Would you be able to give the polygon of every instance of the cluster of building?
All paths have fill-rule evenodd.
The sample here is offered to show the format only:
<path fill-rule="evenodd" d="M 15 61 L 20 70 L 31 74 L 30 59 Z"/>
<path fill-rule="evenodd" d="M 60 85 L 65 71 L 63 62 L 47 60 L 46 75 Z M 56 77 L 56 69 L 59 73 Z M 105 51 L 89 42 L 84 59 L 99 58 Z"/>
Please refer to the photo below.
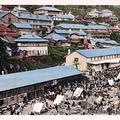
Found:
<path fill-rule="evenodd" d="M 51 6 L 43 6 L 34 10 L 33 13 L 29 12 L 26 8 L 20 6 L 16 7 L 15 7 L 11 10 L 5 7 L 6 6 L 1 6 L 0 11 L 0 36 L 7 40 L 8 42 L 8 46 L 11 50 L 11 55 L 13 54 L 14 55 L 13 51 L 20 52 L 17 54 L 21 55 L 21 51 L 23 55 L 33 56 L 38 55 L 47 55 L 48 53 L 48 48 L 47 50 L 48 43 L 51 43 L 52 45 L 63 46 L 79 45 L 87 49 L 102 47 L 106 47 L 114 45 L 114 46 L 118 46 L 120 45 L 113 40 L 109 40 L 111 32 L 114 31 L 119 31 L 119 25 L 116 27 L 111 27 L 109 24 L 105 23 L 96 23 L 88 21 L 86 21 L 86 24 L 71 24 L 61 23 L 57 25 L 54 25 L 54 21 L 58 20 L 61 21 L 75 21 L 75 16 L 70 13 L 72 12 L 66 13 L 64 13 L 64 11 L 54 7 L 55 6 L 49 7 Z M 108 14 L 104 12 L 103 13 L 108 15 L 111 16 L 110 13 Z M 99 44 L 96 45 L 96 40 L 97 38 L 97 43 L 101 43 L 98 45 Z M 105 11 L 107 10 L 102 10 Z M 105 40 L 100 40 L 103 39 Z"/>
<path fill-rule="evenodd" d="M 68 50 L 68 54 L 66 57 L 65 66 L 60 66 L 43 69 L 23 72 L 4 75 L 0 75 L 0 107 L 4 107 L 13 104 L 18 103 L 24 100 L 30 100 L 38 97 L 48 92 L 47 90 L 52 86 L 58 87 L 60 86 L 55 86 L 57 81 L 60 85 L 68 84 L 66 83 L 75 80 L 80 82 L 82 80 L 87 78 L 80 72 L 93 71 L 102 71 L 112 67 L 119 66 L 120 64 L 120 44 L 114 40 L 110 40 L 111 31 L 120 31 L 119 25 L 116 27 L 111 27 L 109 24 L 103 23 L 86 22 L 86 24 L 73 24 L 61 23 L 54 26 L 54 20 L 65 21 L 75 21 L 75 16 L 70 13 L 66 14 L 61 10 L 54 7 L 43 6 L 37 9 L 32 13 L 26 9 L 20 6 L 16 7 L 12 10 L 10 10 L 2 6 L 0 9 L 0 39 L 7 43 L 7 50 L 10 56 L 12 56 L 13 51 L 17 52 L 19 56 L 33 56 L 48 55 L 49 51 L 48 50 L 48 44 L 55 46 L 69 47 L 73 45 L 77 45 L 85 49 L 83 50 L 77 50 L 72 53 Z M 112 17 L 114 16 L 112 12 L 108 10 L 103 10 L 99 11 L 95 9 L 87 14 L 88 16 L 97 17 Z"/>
<path fill-rule="evenodd" d="M 92 9 L 91 11 L 87 13 L 86 17 L 95 18 L 101 17 L 102 18 L 106 18 L 106 22 L 107 21 L 117 22 L 118 21 L 118 17 L 116 16 L 114 12 L 108 9 Z"/>

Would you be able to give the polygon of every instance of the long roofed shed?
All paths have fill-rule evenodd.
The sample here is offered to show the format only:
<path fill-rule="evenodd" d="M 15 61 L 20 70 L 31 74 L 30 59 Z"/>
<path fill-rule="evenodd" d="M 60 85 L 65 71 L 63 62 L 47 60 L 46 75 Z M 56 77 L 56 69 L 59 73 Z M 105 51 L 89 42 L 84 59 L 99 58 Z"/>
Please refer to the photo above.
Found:
<path fill-rule="evenodd" d="M 8 90 L 22 87 L 32 85 L 41 83 L 45 82 L 59 79 L 72 76 L 79 75 L 80 73 L 81 72 L 77 70 L 77 69 L 72 66 L 55 66 L 57 67 L 52 67 L 48 68 L 35 70 L 24 72 L 15 73 L 3 75 L 0 75 L 0 91 L 4 91 Z"/>

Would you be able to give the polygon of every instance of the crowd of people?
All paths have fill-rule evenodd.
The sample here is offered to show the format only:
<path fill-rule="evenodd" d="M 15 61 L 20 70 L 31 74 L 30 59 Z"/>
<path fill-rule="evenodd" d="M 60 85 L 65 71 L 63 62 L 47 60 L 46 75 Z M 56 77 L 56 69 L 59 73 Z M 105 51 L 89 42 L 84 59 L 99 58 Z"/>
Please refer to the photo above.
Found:
<path fill-rule="evenodd" d="M 80 79 L 71 81 L 63 82 L 58 81 L 51 87 L 50 88 L 51 84 L 46 88 L 46 92 L 39 97 L 39 98 L 31 100 L 32 101 L 27 101 L 27 99 L 24 99 L 23 102 L 17 104 L 12 106 L 8 106 L 6 110 L 1 111 L 1 114 L 20 115 L 26 115 L 24 114 L 34 115 L 39 114 L 56 115 L 60 114 L 61 115 L 70 115 L 74 114 L 83 115 L 105 114 L 110 114 L 108 115 L 115 114 L 120 114 L 120 96 L 116 93 L 120 90 L 119 89 L 120 80 L 114 80 L 114 78 L 116 78 L 120 70 L 120 68 L 119 66 L 114 68 L 108 69 L 108 71 L 104 71 L 103 74 L 101 73 L 97 74 L 94 76 L 90 76 L 85 79 L 81 81 Z M 36 113 L 32 111 L 33 107 L 36 102 L 42 102 L 44 105 L 41 112 L 40 113 Z M 57 95 L 63 95 L 65 99 L 58 105 L 54 105 L 53 103 Z M 84 89 L 83 90 L 78 97 L 73 96 L 73 95 L 77 87 Z M 114 81 L 114 85 L 109 85 L 107 79 L 112 77 Z M 101 76 L 98 75 L 102 74 Z"/>

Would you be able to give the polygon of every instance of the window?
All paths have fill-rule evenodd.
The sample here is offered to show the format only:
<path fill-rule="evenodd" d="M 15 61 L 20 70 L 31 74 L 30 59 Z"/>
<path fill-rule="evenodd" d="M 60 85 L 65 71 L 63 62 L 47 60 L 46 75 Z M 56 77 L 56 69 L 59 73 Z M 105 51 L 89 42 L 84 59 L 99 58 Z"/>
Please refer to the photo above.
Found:
<path fill-rule="evenodd" d="M 78 58 L 74 58 L 74 62 L 78 62 Z"/>

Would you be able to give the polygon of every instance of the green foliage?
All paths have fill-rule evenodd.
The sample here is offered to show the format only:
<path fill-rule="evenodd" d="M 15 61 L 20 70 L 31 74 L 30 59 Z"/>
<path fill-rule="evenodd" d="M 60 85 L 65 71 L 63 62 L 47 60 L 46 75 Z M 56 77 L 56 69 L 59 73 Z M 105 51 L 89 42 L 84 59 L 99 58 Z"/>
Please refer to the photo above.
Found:
<path fill-rule="evenodd" d="M 110 35 L 110 39 L 113 40 L 118 41 L 116 42 L 120 42 L 120 33 L 118 32 L 112 32 Z"/>
<path fill-rule="evenodd" d="M 8 55 L 6 51 L 6 42 L 4 42 L 0 37 L 0 70 L 5 66 L 7 65 L 8 59 Z"/>

